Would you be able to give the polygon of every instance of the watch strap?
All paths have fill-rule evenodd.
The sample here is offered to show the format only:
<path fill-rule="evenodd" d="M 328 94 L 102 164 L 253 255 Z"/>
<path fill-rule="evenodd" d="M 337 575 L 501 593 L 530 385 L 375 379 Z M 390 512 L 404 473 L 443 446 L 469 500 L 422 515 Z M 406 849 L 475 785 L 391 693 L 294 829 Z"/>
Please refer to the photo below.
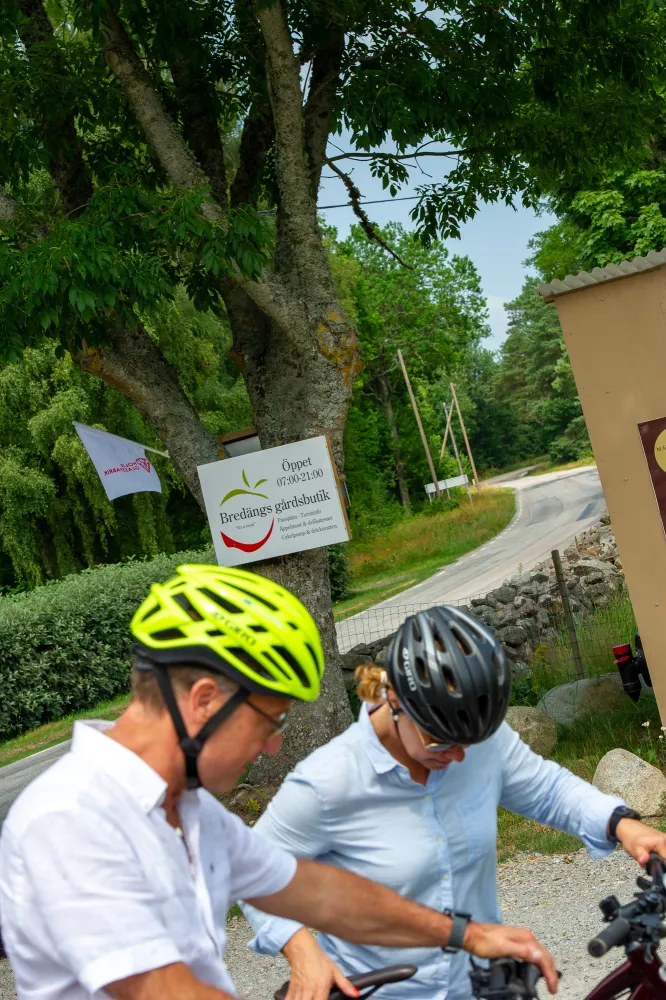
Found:
<path fill-rule="evenodd" d="M 619 806 L 615 808 L 610 817 L 608 825 L 608 832 L 609 840 L 618 843 L 617 832 L 617 827 L 620 821 L 625 818 L 629 818 L 639 820 L 642 818 L 640 814 L 634 810 L 626 806 Z"/>
<path fill-rule="evenodd" d="M 443 948 L 444 953 L 454 954 L 458 952 L 462 948 L 464 936 L 468 925 L 471 919 L 471 914 L 461 913 L 448 909 L 444 909 L 444 914 L 452 919 L 452 926 L 448 942 Z"/>

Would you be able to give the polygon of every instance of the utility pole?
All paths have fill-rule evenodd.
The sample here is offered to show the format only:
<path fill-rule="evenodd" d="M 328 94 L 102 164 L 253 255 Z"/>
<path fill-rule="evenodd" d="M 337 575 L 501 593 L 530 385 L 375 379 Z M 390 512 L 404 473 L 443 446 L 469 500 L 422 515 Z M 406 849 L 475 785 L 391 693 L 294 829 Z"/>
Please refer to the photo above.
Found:
<path fill-rule="evenodd" d="M 451 381 L 450 386 L 451 390 L 460 422 L 464 440 L 473 475 L 474 483 L 478 490 L 480 487 L 478 477 L 473 457 L 464 422 L 460 409 L 455 390 L 455 385 Z"/>
<path fill-rule="evenodd" d="M 443 400 L 442 405 L 444 411 L 447 415 L 447 420 L 445 432 L 440 453 L 440 459 L 442 459 L 444 455 L 448 438 L 449 432 L 451 428 L 451 422 L 453 407 L 448 408 L 445 402 Z"/>
<path fill-rule="evenodd" d="M 435 490 L 436 498 L 441 496 L 438 481 L 426 436 L 424 430 L 407 371 L 401 351 L 397 350 L 398 357 L 402 370 L 408 391 L 426 455 Z"/>
<path fill-rule="evenodd" d="M 443 402 L 442 405 L 447 415 L 447 429 L 450 425 L 451 438 L 460 477 L 464 476 L 464 473 L 451 420 L 451 418 L 453 411 L 453 403 L 452 401 L 447 410 L 447 404 Z M 468 486 L 467 488 L 467 493 L 471 504 L 473 505 L 472 496 Z"/>

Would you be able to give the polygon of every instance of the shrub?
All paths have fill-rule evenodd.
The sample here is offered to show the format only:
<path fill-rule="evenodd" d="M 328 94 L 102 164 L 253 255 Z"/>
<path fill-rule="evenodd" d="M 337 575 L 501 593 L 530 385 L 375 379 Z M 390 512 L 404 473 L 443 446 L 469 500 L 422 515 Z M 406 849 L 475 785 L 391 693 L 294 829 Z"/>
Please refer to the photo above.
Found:
<path fill-rule="evenodd" d="M 0 692 L 0 739 L 4 740 L 73 712 L 77 712 L 127 691 L 130 677 L 130 619 L 153 582 L 166 580 L 180 564 L 190 562 L 214 562 L 213 549 L 164 555 L 151 559 L 97 567 L 15 596 L 0 597 Z"/>
<path fill-rule="evenodd" d="M 345 543 L 327 547 L 328 567 L 332 599 L 336 601 L 342 600 L 348 596 L 351 577 Z"/>

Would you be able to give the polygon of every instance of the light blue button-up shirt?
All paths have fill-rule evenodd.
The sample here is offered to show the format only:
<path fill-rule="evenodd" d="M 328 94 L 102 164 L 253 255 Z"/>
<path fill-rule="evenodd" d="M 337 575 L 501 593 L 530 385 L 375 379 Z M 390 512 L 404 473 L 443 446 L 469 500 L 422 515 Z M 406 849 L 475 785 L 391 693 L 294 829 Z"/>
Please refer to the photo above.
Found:
<path fill-rule="evenodd" d="M 430 773 L 425 786 L 419 785 L 380 743 L 365 706 L 357 723 L 308 757 L 290 774 L 255 827 L 264 837 L 300 857 L 319 860 L 358 873 L 438 911 L 448 908 L 470 913 L 477 922 L 502 922 L 497 896 L 496 866 L 497 805 L 579 837 L 593 857 L 602 857 L 614 850 L 606 835 L 608 819 L 621 800 L 604 794 L 558 765 L 535 754 L 506 723 L 486 742 L 468 748 L 464 761 L 451 763 L 444 771 Z M 351 944 L 329 935 L 319 934 L 320 947 L 349 975 L 400 963 L 416 964 L 420 971 L 411 981 L 382 988 L 382 1000 L 466 1000 L 471 996 L 466 953 L 447 956 L 439 949 L 397 949 Z M 256 935 L 250 946 L 260 953 L 277 954 L 301 925 L 271 916 L 250 907 L 243 907 Z"/>

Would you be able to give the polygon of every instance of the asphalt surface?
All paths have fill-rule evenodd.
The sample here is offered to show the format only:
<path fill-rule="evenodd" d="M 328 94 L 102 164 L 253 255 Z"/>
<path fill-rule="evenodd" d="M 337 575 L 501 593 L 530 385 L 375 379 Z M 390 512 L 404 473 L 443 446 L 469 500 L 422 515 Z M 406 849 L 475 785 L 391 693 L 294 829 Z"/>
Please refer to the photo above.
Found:
<path fill-rule="evenodd" d="M 0 768 L 0 825 L 4 819 L 12 803 L 22 789 L 47 768 L 69 748 L 69 741 L 62 743 Z"/>
<path fill-rule="evenodd" d="M 527 571 L 550 556 L 552 549 L 565 549 L 576 536 L 597 522 L 605 504 L 599 477 L 595 466 L 567 471 L 503 481 L 501 485 L 516 490 L 517 513 L 510 525 L 493 539 L 419 584 L 337 624 L 338 643 L 341 651 L 345 652 L 361 642 L 369 642 L 395 631 L 405 615 L 439 603 L 463 603 L 473 597 L 484 595 L 517 573 Z"/>

